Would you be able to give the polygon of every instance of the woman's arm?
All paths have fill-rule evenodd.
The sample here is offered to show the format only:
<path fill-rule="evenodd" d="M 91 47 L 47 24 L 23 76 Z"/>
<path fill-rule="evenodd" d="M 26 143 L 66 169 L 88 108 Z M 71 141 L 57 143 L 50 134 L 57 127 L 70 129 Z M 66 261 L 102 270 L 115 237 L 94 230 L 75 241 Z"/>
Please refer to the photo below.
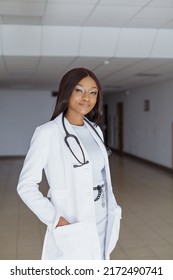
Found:
<path fill-rule="evenodd" d="M 38 127 L 35 132 L 32 138 L 29 150 L 26 156 L 22 170 L 19 179 L 17 190 L 21 198 L 26 204 L 38 217 L 41 221 L 51 228 L 53 225 L 56 218 L 58 222 L 59 218 L 56 214 L 55 208 L 47 197 L 44 197 L 42 193 L 39 190 L 39 183 L 41 182 L 43 169 L 46 166 L 48 157 L 49 147 L 49 134 L 47 130 L 46 131 L 42 128 Z"/>

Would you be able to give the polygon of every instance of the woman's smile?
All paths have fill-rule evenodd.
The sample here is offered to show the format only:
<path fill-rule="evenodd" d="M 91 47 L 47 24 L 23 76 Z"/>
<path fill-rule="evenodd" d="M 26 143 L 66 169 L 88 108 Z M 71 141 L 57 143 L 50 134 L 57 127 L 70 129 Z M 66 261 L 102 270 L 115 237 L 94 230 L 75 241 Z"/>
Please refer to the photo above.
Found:
<path fill-rule="evenodd" d="M 79 103 L 79 105 L 85 108 L 89 108 L 91 106 L 89 104 L 81 103 Z"/>

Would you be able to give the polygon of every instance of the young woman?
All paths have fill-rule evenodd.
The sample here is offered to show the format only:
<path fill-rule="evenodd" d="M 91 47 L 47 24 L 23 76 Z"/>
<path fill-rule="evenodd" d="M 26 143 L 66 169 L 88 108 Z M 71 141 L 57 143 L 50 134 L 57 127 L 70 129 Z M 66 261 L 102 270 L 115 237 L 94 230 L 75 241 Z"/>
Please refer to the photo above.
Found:
<path fill-rule="evenodd" d="M 101 116 L 102 110 L 102 100 L 100 83 L 92 71 L 84 68 L 75 68 L 65 74 L 60 83 L 56 106 L 51 120 L 37 128 L 32 138 L 30 148 L 27 154 L 19 179 L 17 189 L 20 196 L 27 205 L 47 227 L 42 254 L 42 259 L 58 259 L 62 260 L 75 259 L 82 260 L 86 259 L 90 260 L 109 259 L 110 254 L 118 241 L 121 213 L 121 209 L 117 204 L 113 194 L 110 175 L 107 151 L 104 144 L 101 130 L 97 124 Z M 43 196 L 39 189 L 39 184 L 42 179 L 42 173 L 44 169 L 49 186 L 49 198 Z"/>

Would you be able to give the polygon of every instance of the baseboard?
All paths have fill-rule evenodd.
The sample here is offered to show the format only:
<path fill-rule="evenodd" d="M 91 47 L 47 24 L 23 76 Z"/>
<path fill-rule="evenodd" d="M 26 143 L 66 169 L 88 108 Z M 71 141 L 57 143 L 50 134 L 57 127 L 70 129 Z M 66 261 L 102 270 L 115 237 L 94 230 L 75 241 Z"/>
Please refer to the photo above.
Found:
<path fill-rule="evenodd" d="M 143 158 L 141 158 L 135 155 L 129 154 L 131 153 L 124 152 L 120 152 L 117 150 L 113 149 L 113 151 L 115 151 L 119 156 L 123 156 L 128 157 L 135 160 L 140 162 L 151 166 L 154 167 L 161 169 L 163 171 L 165 171 L 171 173 L 172 176 L 173 174 L 173 168 L 167 167 L 157 163 L 151 161 Z"/>
<path fill-rule="evenodd" d="M 0 160 L 21 160 L 19 159 L 23 160 L 25 157 L 25 155 L 17 155 L 13 156 L 0 156 Z"/>

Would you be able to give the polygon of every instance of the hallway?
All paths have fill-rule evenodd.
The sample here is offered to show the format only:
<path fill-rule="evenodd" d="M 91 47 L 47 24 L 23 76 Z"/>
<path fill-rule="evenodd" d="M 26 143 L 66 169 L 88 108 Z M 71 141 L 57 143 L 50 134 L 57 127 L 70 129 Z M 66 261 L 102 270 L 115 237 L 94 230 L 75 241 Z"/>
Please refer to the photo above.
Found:
<path fill-rule="evenodd" d="M 128 157 L 121 157 L 114 153 L 110 158 L 112 178 L 116 196 L 118 203 L 122 206 L 123 214 L 123 218 L 121 224 L 120 238 L 116 248 L 111 255 L 111 259 L 156 259 L 162 259 L 164 260 L 173 259 L 173 177 L 169 172 L 150 166 Z M 0 159 L 0 259 L 8 260 L 11 259 L 40 259 L 42 243 L 44 235 L 45 227 L 29 209 L 24 204 L 17 195 L 16 188 L 19 174 L 22 167 L 23 159 L 9 159 Z M 44 179 L 40 187 L 45 195 L 47 190 L 45 179 Z"/>

